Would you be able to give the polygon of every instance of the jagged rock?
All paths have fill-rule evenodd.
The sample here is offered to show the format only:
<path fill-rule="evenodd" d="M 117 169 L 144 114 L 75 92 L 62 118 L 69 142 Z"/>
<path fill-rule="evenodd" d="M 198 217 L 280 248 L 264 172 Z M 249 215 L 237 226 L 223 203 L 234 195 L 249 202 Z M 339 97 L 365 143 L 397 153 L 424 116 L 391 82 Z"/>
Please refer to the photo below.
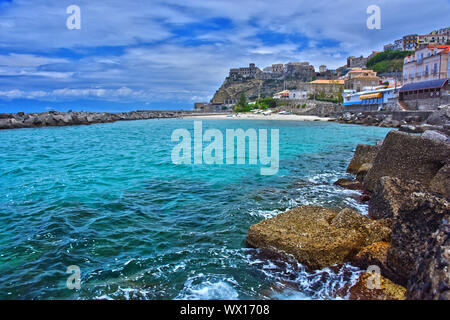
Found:
<path fill-rule="evenodd" d="M 450 144 L 438 141 L 430 140 L 416 135 L 395 131 L 390 131 L 376 156 L 372 167 L 368 172 L 364 180 L 364 187 L 370 191 L 374 191 L 380 178 L 384 176 L 398 177 L 402 180 L 414 180 L 420 182 L 425 186 L 429 186 L 430 181 L 437 173 L 450 159 Z"/>
<path fill-rule="evenodd" d="M 436 111 L 427 118 L 426 123 L 434 125 L 442 125 L 450 121 L 450 108 L 448 107 L 444 108 L 441 108 L 443 109 Z"/>
<path fill-rule="evenodd" d="M 362 144 L 357 146 L 353 157 L 347 169 L 347 172 L 353 174 L 357 174 L 361 167 L 365 164 L 372 164 L 376 156 L 376 155 L 380 148 L 379 146 L 369 145 L 362 145 Z"/>
<path fill-rule="evenodd" d="M 362 183 L 356 180 L 345 179 L 341 178 L 343 179 L 338 179 L 334 184 L 346 189 L 353 190 L 362 190 L 363 188 L 363 187 Z"/>
<path fill-rule="evenodd" d="M 363 247 L 375 241 L 389 240 L 389 230 L 380 224 L 365 223 L 370 222 L 368 218 L 350 209 L 345 209 L 340 212 L 334 210 L 313 206 L 303 206 L 281 214 L 277 216 L 254 225 L 250 228 L 247 239 L 247 244 L 252 247 L 275 250 L 291 254 L 300 262 L 313 269 L 323 268 L 348 261 Z"/>
<path fill-rule="evenodd" d="M 394 282 L 398 282 L 400 278 L 396 274 L 387 264 L 387 258 L 388 252 L 391 246 L 390 242 L 380 241 L 365 247 L 359 252 L 355 256 L 350 263 L 362 269 L 366 270 L 370 267 L 375 266 L 379 268 L 382 275 L 390 280 Z"/>
<path fill-rule="evenodd" d="M 408 200 L 409 195 L 413 192 L 425 192 L 426 190 L 420 182 L 410 180 L 408 181 L 403 181 L 397 178 L 389 177 L 381 177 L 378 182 L 377 186 L 369 201 L 369 217 L 375 219 L 396 218 L 399 209 L 404 202 Z"/>
<path fill-rule="evenodd" d="M 359 252 L 355 256 L 352 260 L 352 264 L 359 267 L 366 270 L 369 266 L 374 265 L 379 266 L 381 270 L 386 267 L 387 258 L 387 254 L 390 247 L 390 242 L 381 241 L 380 242 L 376 242 L 370 245 L 365 247 Z"/>
<path fill-rule="evenodd" d="M 408 282 L 407 291 L 407 298 L 414 300 L 450 300 L 450 221 L 444 219 L 438 230 L 433 234 L 426 244 L 424 249 L 420 256 L 416 261 L 414 271 Z"/>
<path fill-rule="evenodd" d="M 53 113 L 49 113 L 47 114 L 43 114 L 41 117 L 43 123 L 48 126 L 55 126 L 57 125 L 57 121 L 54 119 L 54 115 Z"/>
<path fill-rule="evenodd" d="M 422 135 L 422 137 L 428 139 L 436 141 L 440 141 L 445 142 L 449 140 L 449 136 L 448 138 L 445 134 L 435 131 L 431 130 L 426 130 Z"/>
<path fill-rule="evenodd" d="M 311 268 L 316 269 L 322 268 L 343 262 L 353 255 L 361 247 L 364 240 L 362 235 L 354 230 L 343 229 L 330 226 L 330 221 L 337 215 L 336 211 L 319 207 L 309 206 L 303 206 L 281 214 L 252 226 L 249 231 L 247 239 L 247 244 L 252 247 L 276 250 L 291 254 L 300 262 Z"/>
<path fill-rule="evenodd" d="M 375 242 L 382 241 L 387 241 L 390 239 L 391 229 L 386 227 L 384 224 L 370 219 L 359 213 L 354 210 L 346 208 L 346 209 L 341 210 L 331 222 L 331 225 L 340 228 L 345 228 L 349 229 L 356 230 L 365 236 L 364 245 L 368 245 Z"/>
<path fill-rule="evenodd" d="M 373 166 L 372 163 L 365 163 L 361 165 L 357 171 L 356 176 L 356 180 L 362 183 L 363 182 L 365 177 L 367 174 L 367 173 L 372 167 Z"/>
<path fill-rule="evenodd" d="M 10 121 L 10 119 L 8 118 L 0 118 L 0 129 L 11 129 L 12 127 Z"/>
<path fill-rule="evenodd" d="M 450 164 L 446 164 L 448 165 L 443 166 L 433 178 L 430 183 L 430 189 L 431 191 L 442 195 L 448 198 L 450 198 Z"/>
<path fill-rule="evenodd" d="M 349 290 L 349 299 L 352 300 L 405 300 L 405 295 L 406 289 L 403 287 L 394 283 L 381 275 L 375 276 L 368 272 L 361 274 L 358 280 Z M 379 282 L 380 287 L 376 289 L 377 282 Z M 375 277 L 379 277 L 379 280 L 375 280 Z"/>
<path fill-rule="evenodd" d="M 408 279 L 415 273 L 415 266 L 420 256 L 426 251 L 426 243 L 431 239 L 433 234 L 439 229 L 444 222 L 450 220 L 450 203 L 443 198 L 435 196 L 429 193 L 418 192 L 414 192 L 402 204 L 398 211 L 397 217 L 392 232 L 392 245 L 388 252 L 387 264 L 399 277 L 399 283 L 406 286 Z"/>
<path fill-rule="evenodd" d="M 11 128 L 19 128 L 23 127 L 23 122 L 18 120 L 19 119 L 13 118 L 9 119 Z"/>

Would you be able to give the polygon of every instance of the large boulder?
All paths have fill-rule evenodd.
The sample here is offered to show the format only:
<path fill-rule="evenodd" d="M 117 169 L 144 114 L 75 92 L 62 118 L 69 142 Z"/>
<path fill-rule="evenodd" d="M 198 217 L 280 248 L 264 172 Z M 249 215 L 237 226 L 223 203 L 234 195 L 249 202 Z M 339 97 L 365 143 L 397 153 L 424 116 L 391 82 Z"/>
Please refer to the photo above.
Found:
<path fill-rule="evenodd" d="M 450 144 L 444 142 L 431 140 L 412 134 L 395 131 L 390 131 L 376 156 L 372 167 L 365 176 L 364 183 L 365 188 L 370 191 L 375 191 L 378 182 L 381 177 L 388 176 L 400 178 L 402 180 L 414 180 L 420 182 L 425 186 L 429 186 L 431 180 L 437 173 L 450 159 Z"/>
<path fill-rule="evenodd" d="M 449 139 L 449 137 L 443 133 L 438 131 L 432 130 L 426 130 L 422 135 L 422 137 L 428 139 L 438 141 L 447 142 Z"/>
<path fill-rule="evenodd" d="M 9 118 L 0 118 L 0 129 L 11 129 L 12 127 L 11 123 Z"/>
<path fill-rule="evenodd" d="M 450 221 L 450 204 L 445 198 L 439 197 L 429 193 L 418 192 L 414 192 L 401 205 L 398 212 L 391 236 L 392 240 L 392 244 L 388 252 L 387 264 L 399 277 L 399 283 L 406 286 L 408 279 L 415 273 L 415 266 L 424 252 L 426 252 L 426 244 L 431 240 L 432 236 L 440 227 L 446 221 Z"/>
<path fill-rule="evenodd" d="M 313 269 L 319 269 L 348 261 L 363 247 L 373 242 L 387 240 L 388 242 L 390 235 L 390 230 L 382 225 L 350 209 L 345 209 L 339 212 L 333 210 L 315 206 L 303 206 L 281 214 L 252 226 L 249 231 L 246 244 L 251 247 L 268 249 L 282 252 L 293 255 L 300 262 Z"/>
<path fill-rule="evenodd" d="M 388 177 L 381 177 L 378 182 L 376 188 L 369 201 L 369 218 L 378 219 L 395 218 L 401 205 L 406 201 L 408 201 L 408 196 L 413 192 L 425 192 L 426 190 L 420 182 L 409 180 L 411 181 L 403 181 L 398 178 Z"/>
<path fill-rule="evenodd" d="M 353 174 L 359 174 L 361 167 L 365 164 L 372 164 L 380 147 L 375 145 L 362 145 L 362 144 L 357 146 L 353 157 L 347 169 L 347 172 Z"/>
<path fill-rule="evenodd" d="M 377 276 L 367 272 L 362 274 L 357 281 L 349 290 L 349 299 L 352 300 L 405 300 L 405 295 L 406 289 L 403 287 L 394 283 L 381 275 Z"/>
<path fill-rule="evenodd" d="M 426 123 L 433 125 L 442 125 L 448 123 L 450 120 L 450 108 L 448 107 L 444 108 L 441 108 L 443 109 L 436 111 L 427 118 Z"/>
<path fill-rule="evenodd" d="M 408 282 L 407 291 L 407 298 L 415 300 L 450 300 L 450 220 L 444 220 L 440 227 L 432 236 L 427 243 L 420 257 L 416 261 L 414 271 Z"/>
<path fill-rule="evenodd" d="M 446 198 L 450 198 L 450 164 L 446 164 L 448 165 L 443 166 L 433 178 L 430 183 L 430 190 L 433 192 L 438 193 L 446 197 Z"/>
<path fill-rule="evenodd" d="M 330 225 L 336 227 L 346 229 L 356 230 L 357 231 L 364 236 L 364 246 L 369 245 L 375 242 L 386 240 L 390 240 L 391 230 L 385 223 L 380 221 L 376 221 L 372 220 L 361 214 L 351 209 L 347 208 L 342 210 L 332 219 Z"/>

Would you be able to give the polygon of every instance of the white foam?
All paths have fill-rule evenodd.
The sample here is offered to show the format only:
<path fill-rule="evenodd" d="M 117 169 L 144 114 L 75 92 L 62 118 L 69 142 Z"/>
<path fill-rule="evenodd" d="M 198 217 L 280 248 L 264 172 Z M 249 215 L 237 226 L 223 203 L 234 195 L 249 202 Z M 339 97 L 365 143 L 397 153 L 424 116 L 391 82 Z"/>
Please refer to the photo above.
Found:
<path fill-rule="evenodd" d="M 239 298 L 239 294 L 233 285 L 237 284 L 235 280 L 231 277 L 222 279 L 220 279 L 216 276 L 212 276 L 206 277 L 202 274 L 197 275 L 199 276 L 192 277 L 188 279 L 185 283 L 184 287 L 176 299 L 187 300 L 235 300 Z M 202 281 L 199 283 L 193 284 L 198 281 Z M 211 279 L 204 279 L 206 278 L 213 278 Z"/>

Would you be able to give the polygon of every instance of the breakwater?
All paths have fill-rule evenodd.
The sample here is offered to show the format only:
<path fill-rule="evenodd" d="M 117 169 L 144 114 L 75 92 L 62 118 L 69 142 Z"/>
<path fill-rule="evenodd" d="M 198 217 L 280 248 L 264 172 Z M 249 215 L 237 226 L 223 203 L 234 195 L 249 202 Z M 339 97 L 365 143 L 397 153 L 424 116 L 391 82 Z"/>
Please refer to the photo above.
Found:
<path fill-rule="evenodd" d="M 193 116 L 197 112 L 189 111 L 167 111 L 145 110 L 137 110 L 139 111 L 122 112 L 118 113 L 98 112 L 87 112 L 83 111 L 77 112 L 65 112 L 51 111 L 40 113 L 26 113 L 22 112 L 16 113 L 0 113 L 0 129 L 35 128 L 39 127 L 58 126 L 87 125 L 99 123 L 107 123 L 119 121 L 141 120 L 167 118 L 180 118 L 184 116 Z"/>

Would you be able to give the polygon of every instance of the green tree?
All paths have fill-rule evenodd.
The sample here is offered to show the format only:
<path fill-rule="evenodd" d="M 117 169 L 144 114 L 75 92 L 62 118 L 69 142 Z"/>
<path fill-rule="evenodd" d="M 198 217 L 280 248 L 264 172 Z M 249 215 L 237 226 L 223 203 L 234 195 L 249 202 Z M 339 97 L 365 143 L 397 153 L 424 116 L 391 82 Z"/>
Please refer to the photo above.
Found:
<path fill-rule="evenodd" d="M 241 107 L 245 107 L 247 106 L 247 102 L 246 97 L 244 93 L 244 91 L 242 91 L 241 94 L 240 99 L 238 105 Z"/>
<path fill-rule="evenodd" d="M 238 104 L 234 107 L 234 110 L 237 112 L 247 112 L 251 110 L 251 107 L 248 105 L 246 97 L 244 93 L 244 91 L 242 91 L 241 94 Z"/>
<path fill-rule="evenodd" d="M 257 107 L 262 109 L 275 108 L 277 107 L 277 102 L 271 97 L 264 97 L 266 98 L 261 98 L 256 101 L 256 105 Z"/>

